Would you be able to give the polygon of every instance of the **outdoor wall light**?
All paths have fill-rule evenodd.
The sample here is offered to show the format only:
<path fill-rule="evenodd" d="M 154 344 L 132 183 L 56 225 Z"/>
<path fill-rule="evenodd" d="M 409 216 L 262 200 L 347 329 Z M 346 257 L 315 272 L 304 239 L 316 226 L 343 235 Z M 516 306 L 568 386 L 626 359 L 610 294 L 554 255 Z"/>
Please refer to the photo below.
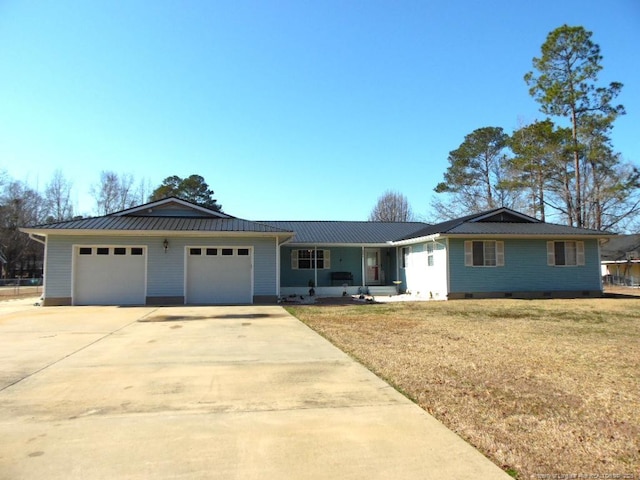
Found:
<path fill-rule="evenodd" d="M 163 244 L 164 252 L 166 253 L 169 247 L 169 243 L 167 239 L 166 238 L 163 242 Z"/>

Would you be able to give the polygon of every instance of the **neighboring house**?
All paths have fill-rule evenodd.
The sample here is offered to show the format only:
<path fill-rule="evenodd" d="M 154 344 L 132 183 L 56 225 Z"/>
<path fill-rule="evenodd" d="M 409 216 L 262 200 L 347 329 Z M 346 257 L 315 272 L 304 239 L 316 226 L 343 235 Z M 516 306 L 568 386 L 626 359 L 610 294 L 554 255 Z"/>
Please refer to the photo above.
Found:
<path fill-rule="evenodd" d="M 634 235 L 620 235 L 610 239 L 602 245 L 601 250 L 602 275 L 607 283 L 618 285 L 636 286 L 640 286 L 640 235 L 636 234 Z"/>
<path fill-rule="evenodd" d="M 425 299 L 505 297 L 597 296 L 602 294 L 598 240 L 611 236 L 602 232 L 545 223 L 506 208 L 502 208 L 434 225 L 418 222 L 249 221 L 212 211 L 177 198 L 168 198 L 105 216 L 23 228 L 31 237 L 45 244 L 45 270 L 44 305 L 229 304 L 274 303 L 281 298 L 307 296 L 312 287 L 316 295 L 331 296 L 365 293 L 388 295 L 400 291 Z"/>

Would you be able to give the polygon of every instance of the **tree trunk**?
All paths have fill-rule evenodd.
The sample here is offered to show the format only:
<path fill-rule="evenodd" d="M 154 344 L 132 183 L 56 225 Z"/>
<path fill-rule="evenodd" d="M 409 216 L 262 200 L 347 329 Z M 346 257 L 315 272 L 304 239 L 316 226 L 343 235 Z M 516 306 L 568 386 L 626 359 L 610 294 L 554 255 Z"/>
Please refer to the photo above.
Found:
<path fill-rule="evenodd" d="M 583 209 L 581 192 L 582 188 L 580 170 L 580 159 L 578 147 L 577 130 L 577 120 L 575 107 L 572 107 L 572 135 L 574 154 L 575 185 L 575 213 L 576 225 L 579 229 L 583 227 L 583 218 L 582 211 Z"/>

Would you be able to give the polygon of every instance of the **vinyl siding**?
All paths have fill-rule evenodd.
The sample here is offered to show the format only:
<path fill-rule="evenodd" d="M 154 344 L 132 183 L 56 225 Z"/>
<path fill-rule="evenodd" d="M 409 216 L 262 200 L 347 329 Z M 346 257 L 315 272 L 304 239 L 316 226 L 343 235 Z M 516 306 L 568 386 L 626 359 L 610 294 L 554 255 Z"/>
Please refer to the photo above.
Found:
<path fill-rule="evenodd" d="M 427 250 L 427 243 L 412 245 L 407 268 L 405 270 L 405 284 L 402 288 L 413 294 L 424 297 L 436 299 L 446 299 L 447 292 L 446 271 L 446 248 L 443 244 L 435 242 L 429 242 L 433 249 L 433 265 L 429 267 L 428 262 L 429 254 Z"/>
<path fill-rule="evenodd" d="M 464 240 L 474 240 L 470 238 L 466 239 L 449 239 L 450 293 L 479 292 L 518 292 L 573 291 L 600 290 L 600 267 L 597 240 L 585 239 L 585 266 L 547 266 L 547 240 L 525 239 L 504 239 L 504 255 L 505 265 L 500 267 L 465 267 Z"/>
<path fill-rule="evenodd" d="M 249 238 L 235 237 L 213 238 L 202 237 L 178 238 L 168 237 L 169 248 L 166 254 L 162 245 L 165 237 L 131 236 L 106 236 L 102 237 L 88 236 L 49 236 L 47 242 L 47 256 L 45 293 L 47 297 L 71 297 L 73 245 L 131 245 L 147 247 L 147 297 L 184 296 L 185 247 L 190 245 L 205 246 L 253 247 L 254 295 L 277 295 L 276 276 L 276 246 L 274 238 Z"/>
<path fill-rule="evenodd" d="M 331 259 L 331 269 L 317 269 L 317 286 L 331 286 L 331 272 L 351 272 L 353 275 L 353 285 L 362 285 L 362 251 L 361 247 L 329 247 L 317 246 L 318 250 L 329 250 Z M 281 287 L 307 287 L 309 280 L 313 280 L 315 274 L 313 269 L 300 269 L 296 270 L 292 269 L 291 254 L 292 250 L 297 250 L 303 248 L 314 248 L 312 247 L 282 247 L 281 254 Z"/>

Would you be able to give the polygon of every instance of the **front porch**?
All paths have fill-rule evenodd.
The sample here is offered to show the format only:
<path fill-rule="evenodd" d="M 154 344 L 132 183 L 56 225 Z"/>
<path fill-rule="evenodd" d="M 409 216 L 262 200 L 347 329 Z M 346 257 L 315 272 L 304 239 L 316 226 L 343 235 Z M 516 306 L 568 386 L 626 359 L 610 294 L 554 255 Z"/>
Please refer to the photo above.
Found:
<path fill-rule="evenodd" d="M 280 258 L 280 296 L 310 296 L 334 297 L 363 294 L 391 295 L 403 290 L 404 279 L 398 261 L 398 251 L 397 247 L 379 246 L 362 246 L 358 247 L 340 246 L 288 246 L 282 246 Z"/>

